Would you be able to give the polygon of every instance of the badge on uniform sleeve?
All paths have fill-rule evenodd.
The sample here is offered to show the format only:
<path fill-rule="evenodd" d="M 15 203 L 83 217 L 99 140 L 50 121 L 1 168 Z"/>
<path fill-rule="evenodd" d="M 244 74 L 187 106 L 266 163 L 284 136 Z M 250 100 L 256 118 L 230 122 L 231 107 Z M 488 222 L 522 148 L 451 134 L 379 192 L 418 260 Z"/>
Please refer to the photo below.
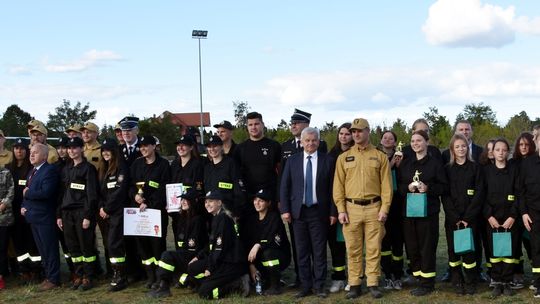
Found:
<path fill-rule="evenodd" d="M 71 190 L 72 189 L 79 190 L 83 190 L 85 189 L 85 185 L 84 184 L 72 183 L 70 185 Z"/>
<path fill-rule="evenodd" d="M 279 234 L 276 234 L 274 239 L 275 243 L 279 246 L 281 242 L 281 238 Z"/>
<path fill-rule="evenodd" d="M 349 156 L 345 158 L 346 163 L 347 162 L 351 162 L 354 161 L 355 157 L 353 156 Z"/>
<path fill-rule="evenodd" d="M 195 247 L 195 240 L 191 238 L 190 240 L 189 238 L 188 245 L 190 247 Z"/>
<path fill-rule="evenodd" d="M 114 182 L 109 182 L 107 183 L 107 187 L 108 189 L 112 189 L 115 188 L 116 184 L 116 181 L 112 181 Z"/>
<path fill-rule="evenodd" d="M 18 185 L 21 186 L 26 186 L 26 182 L 28 181 L 25 180 L 18 180 Z"/>
<path fill-rule="evenodd" d="M 507 201 L 514 201 L 515 200 L 515 196 L 513 195 L 508 195 L 507 199 L 509 200 Z"/>

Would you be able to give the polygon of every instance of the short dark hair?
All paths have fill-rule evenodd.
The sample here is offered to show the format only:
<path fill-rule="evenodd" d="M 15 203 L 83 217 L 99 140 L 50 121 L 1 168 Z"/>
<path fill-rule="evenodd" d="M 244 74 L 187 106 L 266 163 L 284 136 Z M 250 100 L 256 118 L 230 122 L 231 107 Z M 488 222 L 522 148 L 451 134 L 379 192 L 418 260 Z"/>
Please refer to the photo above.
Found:
<path fill-rule="evenodd" d="M 470 121 L 463 119 L 456 121 L 453 128 L 454 132 L 455 132 L 456 129 L 458 124 L 462 123 L 463 124 L 467 124 L 471 127 L 471 131 L 473 129 L 472 124 L 471 125 Z"/>
<path fill-rule="evenodd" d="M 246 119 L 258 119 L 262 121 L 263 119 L 261 114 L 257 112 L 251 112 L 246 115 Z"/>

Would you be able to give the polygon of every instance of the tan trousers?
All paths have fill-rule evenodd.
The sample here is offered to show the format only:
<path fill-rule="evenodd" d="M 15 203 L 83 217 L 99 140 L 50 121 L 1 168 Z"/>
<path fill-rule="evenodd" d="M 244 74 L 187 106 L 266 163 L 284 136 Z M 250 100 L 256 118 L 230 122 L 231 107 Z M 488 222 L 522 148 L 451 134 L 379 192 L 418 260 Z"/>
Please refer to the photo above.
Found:
<path fill-rule="evenodd" d="M 381 273 L 380 265 L 381 253 L 381 245 L 385 232 L 384 223 L 378 221 L 378 214 L 381 206 L 380 202 L 364 206 L 356 205 L 351 203 L 347 203 L 347 211 L 349 219 L 349 224 L 343 225 L 343 233 L 346 246 L 348 262 L 348 283 L 352 286 L 357 286 L 361 284 L 361 277 L 364 275 L 363 262 L 364 240 L 365 242 L 366 267 L 365 272 L 367 278 L 367 286 L 378 286 Z"/>

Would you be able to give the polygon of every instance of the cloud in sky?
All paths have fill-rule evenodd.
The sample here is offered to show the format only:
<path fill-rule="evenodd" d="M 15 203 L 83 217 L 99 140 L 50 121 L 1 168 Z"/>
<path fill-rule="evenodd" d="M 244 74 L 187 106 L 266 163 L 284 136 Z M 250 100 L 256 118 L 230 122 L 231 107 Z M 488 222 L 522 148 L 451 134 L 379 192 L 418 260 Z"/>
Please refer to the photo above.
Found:
<path fill-rule="evenodd" d="M 530 19 L 524 16 L 516 17 L 514 5 L 504 8 L 498 6 L 484 3 L 480 0 L 439 0 L 430 7 L 428 17 L 423 26 L 422 29 L 428 42 L 433 45 L 453 47 L 471 47 L 475 48 L 494 47 L 498 48 L 514 42 L 517 32 L 536 35 L 540 34 L 540 18 L 536 18 Z"/>
<path fill-rule="evenodd" d="M 50 64 L 45 61 L 44 69 L 49 72 L 59 73 L 70 72 L 77 72 L 84 71 L 92 67 L 101 66 L 109 62 L 119 61 L 123 60 L 123 56 L 119 55 L 112 51 L 107 50 L 103 51 L 93 49 L 85 53 L 84 53 L 82 57 L 76 60 L 69 62 L 54 64 Z"/>
<path fill-rule="evenodd" d="M 30 68 L 26 66 L 20 65 L 12 65 L 7 68 L 7 70 L 8 74 L 13 75 L 29 75 L 32 73 Z"/>

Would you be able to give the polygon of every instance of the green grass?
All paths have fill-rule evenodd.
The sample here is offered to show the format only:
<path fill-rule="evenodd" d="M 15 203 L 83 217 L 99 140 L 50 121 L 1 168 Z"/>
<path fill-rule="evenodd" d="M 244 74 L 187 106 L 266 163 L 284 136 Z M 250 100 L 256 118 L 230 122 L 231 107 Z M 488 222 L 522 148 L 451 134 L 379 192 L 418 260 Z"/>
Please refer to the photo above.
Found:
<path fill-rule="evenodd" d="M 108 281 L 102 279 L 96 282 L 96 288 L 85 292 L 73 291 L 68 288 L 64 288 L 42 293 L 37 291 L 37 286 L 22 286 L 20 281 L 7 277 L 6 281 L 7 285 L 5 290 L 0 291 L 0 303 L 18 304 L 22 303 L 89 304 L 109 304 L 124 303 L 137 304 L 166 303 L 208 303 L 209 301 L 202 300 L 188 289 L 172 289 L 173 297 L 157 300 L 146 297 L 146 290 L 143 283 L 138 283 L 121 292 L 111 293 L 107 291 Z M 367 293 L 354 302 L 370 303 L 423 303 L 427 304 L 444 303 L 534 303 L 533 292 L 528 289 L 528 285 L 511 297 L 502 296 L 496 299 L 490 297 L 491 290 L 484 284 L 478 286 L 478 293 L 473 296 L 458 296 L 453 293 L 451 284 L 437 282 L 435 292 L 428 296 L 420 298 L 414 297 L 409 294 L 410 287 L 406 287 L 401 291 L 384 292 L 384 298 L 374 301 Z M 295 290 L 287 290 L 283 295 L 269 297 L 253 295 L 244 299 L 235 294 L 223 300 L 212 301 L 216 303 L 328 303 L 336 304 L 353 302 L 345 299 L 345 292 L 329 295 L 329 297 L 321 300 L 313 296 L 298 301 L 294 299 Z M 437 255 L 437 275 L 441 275 L 447 270 L 447 247 L 442 222 L 445 215 L 441 212 L 440 236 Z M 290 281 L 293 276 L 292 265 L 284 274 L 284 279 Z M 526 274 L 530 275 L 530 265 L 526 264 Z M 63 278 L 68 278 L 65 272 Z"/>

